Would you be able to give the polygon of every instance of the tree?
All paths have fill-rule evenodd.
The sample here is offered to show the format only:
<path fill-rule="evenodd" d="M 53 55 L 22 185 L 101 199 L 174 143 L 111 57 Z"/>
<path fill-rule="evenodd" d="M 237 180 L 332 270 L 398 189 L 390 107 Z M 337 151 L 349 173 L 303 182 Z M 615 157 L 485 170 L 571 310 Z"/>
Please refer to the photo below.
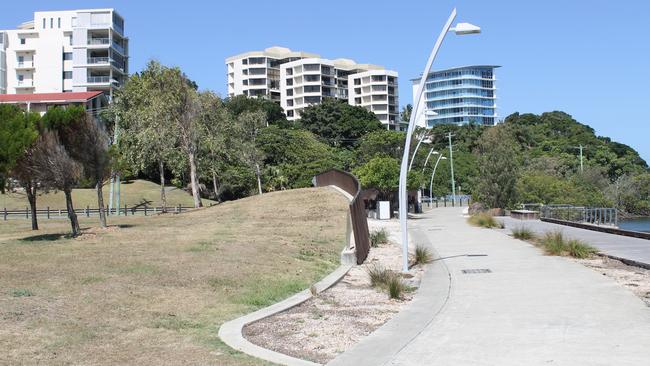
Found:
<path fill-rule="evenodd" d="M 22 157 L 38 136 L 37 123 L 39 118 L 38 114 L 32 113 L 25 113 L 17 106 L 6 104 L 0 104 L 0 193 L 5 194 L 5 182 L 10 172 L 15 166 L 18 160 Z"/>
<path fill-rule="evenodd" d="M 260 111 L 264 113 L 269 125 L 277 125 L 283 128 L 289 127 L 292 125 L 287 120 L 281 106 L 277 103 L 265 98 L 259 97 L 250 97 L 243 95 L 239 95 L 230 98 L 225 101 L 226 106 L 232 115 L 237 116 L 244 112 L 253 112 Z"/>
<path fill-rule="evenodd" d="M 379 198 L 391 201 L 394 193 L 397 189 L 399 182 L 399 161 L 394 158 L 383 156 L 379 156 L 370 160 L 370 161 L 354 170 L 355 174 L 364 188 L 375 188 L 379 193 Z"/>
<path fill-rule="evenodd" d="M 163 67 L 159 62 L 151 61 L 141 73 L 132 75 L 127 81 L 123 87 L 117 90 L 112 107 L 112 111 L 117 120 L 118 136 L 118 148 L 121 159 L 130 167 L 134 174 L 145 171 L 153 164 L 158 169 L 161 190 L 160 195 L 164 213 L 166 211 L 165 176 L 165 165 L 173 159 L 175 148 L 178 144 L 178 135 L 177 126 L 165 112 L 164 99 L 160 97 L 160 90 L 165 87 L 161 83 L 163 71 Z"/>
<path fill-rule="evenodd" d="M 241 138 L 241 153 L 244 161 L 254 169 L 257 181 L 258 193 L 262 195 L 261 170 L 261 165 L 263 162 L 264 157 L 262 151 L 258 148 L 257 141 L 258 136 L 263 128 L 267 125 L 265 113 L 259 111 L 255 112 L 243 112 L 236 118 L 239 129 Z"/>
<path fill-rule="evenodd" d="M 374 157 L 379 156 L 387 156 L 400 160 L 405 140 L 405 133 L 381 129 L 376 131 L 371 132 L 362 137 L 357 148 L 358 163 L 363 164 L 369 161 Z"/>
<path fill-rule="evenodd" d="M 35 145 L 33 152 L 33 162 L 31 173 L 43 184 L 49 187 L 61 190 L 64 192 L 68 217 L 71 225 L 72 236 L 77 236 L 80 232 L 80 228 L 76 213 L 75 214 L 72 198 L 72 189 L 78 183 L 83 171 L 82 166 L 69 155 L 65 147 L 61 144 L 55 131 L 46 131 L 40 136 Z"/>
<path fill-rule="evenodd" d="M 301 114 L 300 124 L 305 128 L 321 138 L 331 146 L 349 148 L 355 145 L 358 140 L 368 133 L 383 128 L 381 123 L 373 113 L 362 107 L 349 105 L 347 102 L 332 98 L 324 98 L 321 104 L 310 106 L 304 109 Z"/>
<path fill-rule="evenodd" d="M 407 104 L 407 105 L 403 107 L 402 111 L 400 113 L 400 117 L 401 121 L 405 122 L 409 122 L 410 120 L 411 115 L 413 107 L 411 104 Z"/>
<path fill-rule="evenodd" d="M 489 207 L 496 208 L 507 208 L 514 204 L 515 200 L 515 186 L 517 178 L 517 151 L 515 147 L 515 141 L 503 126 L 496 126 L 486 131 L 479 140 L 477 149 L 479 173 L 476 179 L 476 194 L 479 200 Z"/>

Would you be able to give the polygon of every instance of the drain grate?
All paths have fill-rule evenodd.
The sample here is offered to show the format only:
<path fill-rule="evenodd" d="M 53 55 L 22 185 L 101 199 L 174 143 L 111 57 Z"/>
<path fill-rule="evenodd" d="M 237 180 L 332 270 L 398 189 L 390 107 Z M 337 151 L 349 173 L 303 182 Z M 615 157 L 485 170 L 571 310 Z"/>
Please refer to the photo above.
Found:
<path fill-rule="evenodd" d="M 462 272 L 464 274 L 472 274 L 487 273 L 491 273 L 493 272 L 489 269 L 463 269 Z"/>

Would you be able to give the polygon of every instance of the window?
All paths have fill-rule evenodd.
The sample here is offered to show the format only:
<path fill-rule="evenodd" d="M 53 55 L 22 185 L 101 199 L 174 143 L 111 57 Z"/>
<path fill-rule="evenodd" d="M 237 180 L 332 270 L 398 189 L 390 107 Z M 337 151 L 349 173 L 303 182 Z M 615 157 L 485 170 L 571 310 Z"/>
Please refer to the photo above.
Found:
<path fill-rule="evenodd" d="M 287 96 L 293 96 L 293 89 L 286 89 L 286 92 Z"/>
<path fill-rule="evenodd" d="M 58 28 L 61 28 L 61 19 L 59 16 L 58 21 Z"/>
<path fill-rule="evenodd" d="M 64 61 L 68 60 L 72 60 L 72 53 L 70 52 L 64 52 L 63 55 L 63 59 Z"/>
<path fill-rule="evenodd" d="M 63 71 L 63 78 L 64 80 L 68 80 L 72 79 L 72 71 Z"/>
<path fill-rule="evenodd" d="M 53 18 L 50 18 L 50 28 L 54 28 L 54 25 Z"/>
<path fill-rule="evenodd" d="M 21 64 L 24 62 L 24 56 L 18 56 L 18 63 Z"/>
<path fill-rule="evenodd" d="M 20 74 L 19 76 L 18 74 L 18 81 L 20 82 L 24 81 L 24 75 Z"/>
<path fill-rule="evenodd" d="M 42 28 L 44 28 L 45 30 L 46 26 L 46 18 L 43 18 L 42 21 Z"/>
<path fill-rule="evenodd" d="M 64 93 L 68 93 L 72 92 L 72 90 L 63 90 Z"/>
<path fill-rule="evenodd" d="M 288 99 L 287 102 L 287 106 L 293 106 L 294 104 L 294 103 L 293 99 Z"/>
<path fill-rule="evenodd" d="M 293 110 L 289 110 L 288 112 L 287 110 L 287 117 L 292 117 L 294 116 L 294 112 Z"/>
<path fill-rule="evenodd" d="M 26 39 L 24 38 L 20 38 L 20 43 L 21 45 L 25 45 L 26 43 Z"/>

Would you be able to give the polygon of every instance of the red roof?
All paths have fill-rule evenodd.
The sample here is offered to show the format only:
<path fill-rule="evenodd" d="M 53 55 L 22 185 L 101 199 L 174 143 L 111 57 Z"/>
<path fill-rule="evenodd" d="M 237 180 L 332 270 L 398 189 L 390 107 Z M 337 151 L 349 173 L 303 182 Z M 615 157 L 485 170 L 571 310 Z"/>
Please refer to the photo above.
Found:
<path fill-rule="evenodd" d="M 78 92 L 56 93 L 44 93 L 22 94 L 0 94 L 0 103 L 44 103 L 49 102 L 53 103 L 56 102 L 60 103 L 87 102 L 103 93 L 100 91 L 92 91 L 90 92 Z"/>

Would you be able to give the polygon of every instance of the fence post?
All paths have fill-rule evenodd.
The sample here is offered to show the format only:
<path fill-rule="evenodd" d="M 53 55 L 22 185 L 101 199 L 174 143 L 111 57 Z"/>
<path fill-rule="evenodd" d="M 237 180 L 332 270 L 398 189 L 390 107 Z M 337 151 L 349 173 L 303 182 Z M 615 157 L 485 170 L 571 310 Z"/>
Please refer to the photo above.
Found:
<path fill-rule="evenodd" d="M 158 214 L 157 213 L 157 208 L 154 204 L 153 211 L 154 215 Z"/>
<path fill-rule="evenodd" d="M 144 216 L 147 216 L 147 206 L 145 203 L 144 208 Z"/>
<path fill-rule="evenodd" d="M 6 207 L 4 207 L 4 216 L 3 214 L 4 218 L 4 221 L 7 221 L 7 217 L 8 215 Z"/>
<path fill-rule="evenodd" d="M 59 217 L 62 216 L 62 212 L 61 209 L 58 209 L 58 215 Z"/>
<path fill-rule="evenodd" d="M 127 211 L 128 213 L 127 209 L 127 205 L 125 203 L 124 208 L 124 216 L 127 216 Z"/>
<path fill-rule="evenodd" d="M 90 215 L 89 211 L 89 207 L 87 204 L 86 211 L 86 217 L 89 217 Z"/>
<path fill-rule="evenodd" d="M 29 217 L 29 212 L 27 207 L 26 206 L 25 213 L 25 218 L 28 219 Z"/>
<path fill-rule="evenodd" d="M 177 213 L 181 213 L 182 210 L 181 205 L 182 204 L 178 204 L 177 209 Z"/>
<path fill-rule="evenodd" d="M 50 208 L 51 207 L 47 206 L 47 219 L 50 219 Z"/>
<path fill-rule="evenodd" d="M 447 207 L 447 201 L 446 197 L 443 198 L 444 202 L 444 207 Z"/>
<path fill-rule="evenodd" d="M 436 201 L 436 208 L 440 207 L 439 206 L 439 201 L 437 197 L 435 203 Z"/>

